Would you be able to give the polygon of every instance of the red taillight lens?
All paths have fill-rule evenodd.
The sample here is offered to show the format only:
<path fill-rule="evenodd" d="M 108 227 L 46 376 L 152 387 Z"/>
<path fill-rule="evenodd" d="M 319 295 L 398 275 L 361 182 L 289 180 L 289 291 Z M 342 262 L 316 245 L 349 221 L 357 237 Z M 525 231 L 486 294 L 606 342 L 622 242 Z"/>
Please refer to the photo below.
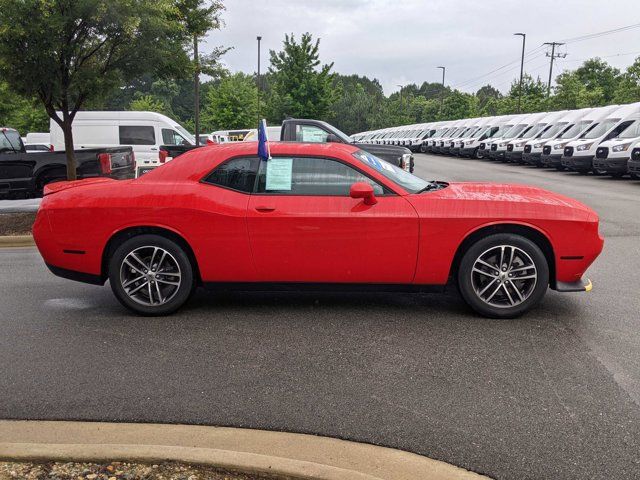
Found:
<path fill-rule="evenodd" d="M 50 152 L 54 152 L 54 147 L 51 143 L 49 146 L 49 150 Z"/>
<path fill-rule="evenodd" d="M 208 145 L 216 145 L 216 142 L 212 141 L 214 140 L 208 139 L 206 141 L 207 146 Z"/>
<path fill-rule="evenodd" d="M 169 154 L 169 152 L 161 149 L 159 152 L 159 162 L 163 165 L 166 161 Z"/>
<path fill-rule="evenodd" d="M 98 159 L 102 173 L 105 174 L 110 174 L 112 173 L 111 164 L 111 158 L 110 154 L 106 153 L 102 153 L 98 155 Z"/>

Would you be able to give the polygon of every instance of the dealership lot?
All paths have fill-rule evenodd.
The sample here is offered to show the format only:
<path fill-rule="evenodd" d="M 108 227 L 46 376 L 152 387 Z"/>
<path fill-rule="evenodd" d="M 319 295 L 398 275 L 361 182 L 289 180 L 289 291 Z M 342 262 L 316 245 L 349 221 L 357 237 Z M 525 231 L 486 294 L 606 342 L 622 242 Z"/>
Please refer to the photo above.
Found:
<path fill-rule="evenodd" d="M 574 174 L 478 160 L 416 155 L 416 174 L 427 179 L 496 181 L 533 184 L 569 195 L 586 203 L 600 213 L 606 249 L 589 272 L 595 286 L 591 294 L 548 294 L 541 307 L 522 319 L 509 321 L 486 320 L 472 314 L 454 292 L 445 295 L 261 294 L 197 295 L 187 307 L 169 318 L 139 318 L 126 314 L 107 289 L 69 282 L 49 274 L 35 249 L 0 250 L 0 312 L 0 363 L 5 367 L 0 380 L 0 418 L 67 419 L 200 423 L 315 433 L 411 450 L 499 478 L 634 478 L 640 470 L 640 275 L 640 182 Z"/>

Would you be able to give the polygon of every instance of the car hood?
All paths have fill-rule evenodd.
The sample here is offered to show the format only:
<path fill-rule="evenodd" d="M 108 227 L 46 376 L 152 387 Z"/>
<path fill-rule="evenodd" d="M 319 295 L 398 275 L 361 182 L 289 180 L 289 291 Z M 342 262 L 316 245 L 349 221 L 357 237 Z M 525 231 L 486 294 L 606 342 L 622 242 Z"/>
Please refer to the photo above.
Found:
<path fill-rule="evenodd" d="M 460 211 L 466 210 L 474 204 L 473 210 L 487 217 L 491 217 L 498 213 L 502 216 L 516 217 L 522 214 L 529 218 L 556 216 L 563 214 L 568 217 L 594 220 L 598 217 L 591 208 L 572 198 L 533 186 L 514 184 L 480 183 L 453 183 L 435 192 L 411 195 L 416 204 L 422 204 L 428 209 L 432 209 L 431 201 L 435 198 L 448 202 L 455 201 L 460 202 Z M 485 204 L 486 208 L 477 209 L 478 204 Z"/>

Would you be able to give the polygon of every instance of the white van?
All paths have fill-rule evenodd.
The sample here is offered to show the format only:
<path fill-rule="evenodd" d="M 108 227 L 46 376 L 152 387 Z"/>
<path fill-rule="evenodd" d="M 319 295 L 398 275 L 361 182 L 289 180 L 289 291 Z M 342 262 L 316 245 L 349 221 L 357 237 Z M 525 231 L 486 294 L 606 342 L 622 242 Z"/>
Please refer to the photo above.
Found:
<path fill-rule="evenodd" d="M 471 127 L 466 130 L 462 135 L 457 137 L 452 143 L 449 153 L 454 155 L 461 156 L 464 145 L 467 140 L 472 138 L 477 135 L 479 131 L 483 130 L 485 126 L 489 124 L 494 117 L 481 117 L 476 120 Z"/>
<path fill-rule="evenodd" d="M 568 143 L 564 148 L 561 163 L 564 167 L 580 173 L 587 173 L 593 170 L 593 161 L 597 149 L 602 142 L 616 137 L 633 123 L 633 115 L 638 113 L 640 107 L 640 103 L 619 106 L 605 118 L 585 131 L 579 138 Z"/>
<path fill-rule="evenodd" d="M 511 131 L 520 121 L 528 116 L 527 114 L 519 114 L 511 117 L 505 122 L 500 125 L 498 130 L 491 137 L 480 143 L 478 156 L 481 158 L 488 158 L 493 159 L 493 153 L 497 148 L 497 144 L 511 132 Z"/>
<path fill-rule="evenodd" d="M 549 141 L 544 145 L 541 160 L 542 165 L 546 167 L 552 167 L 561 170 L 565 170 L 561 163 L 564 147 L 571 141 L 580 137 L 584 132 L 602 119 L 607 117 L 613 111 L 617 109 L 620 105 L 610 105 L 612 106 L 594 108 L 572 126 L 556 137 L 556 139 Z"/>
<path fill-rule="evenodd" d="M 597 149 L 595 158 L 593 160 L 593 169 L 599 173 L 605 173 L 614 177 L 620 177 L 628 173 L 628 163 L 632 150 L 640 141 L 640 107 L 637 112 L 631 115 L 626 121 L 633 121 L 628 127 L 619 133 L 617 137 L 602 142 Z"/>
<path fill-rule="evenodd" d="M 195 138 L 177 122 L 166 116 L 155 112 L 129 111 L 78 111 L 73 122 L 74 149 L 125 146 L 132 146 L 136 161 L 136 177 L 158 166 L 162 163 L 159 155 L 160 145 L 195 145 Z M 57 123 L 52 120 L 50 122 L 51 142 L 55 150 L 64 150 L 64 135 Z"/>
<path fill-rule="evenodd" d="M 538 166 L 542 166 L 542 155 L 544 147 L 547 143 L 557 138 L 572 127 L 590 112 L 594 109 L 592 108 L 583 108 L 585 109 L 566 111 L 562 117 L 558 119 L 540 134 L 530 140 L 525 144 L 522 159 L 523 163 Z"/>
<path fill-rule="evenodd" d="M 563 111 L 551 112 L 538 119 L 536 123 L 530 128 L 523 132 L 516 138 L 511 141 L 507 144 L 507 151 L 505 155 L 506 160 L 511 162 L 522 163 L 522 160 L 525 146 L 529 140 L 537 138 L 556 123 L 559 119 L 568 112 L 564 109 Z"/>
<path fill-rule="evenodd" d="M 504 135 L 499 141 L 494 141 L 491 146 L 490 158 L 494 160 L 507 160 L 507 149 L 510 142 L 515 139 L 525 135 L 537 122 L 547 114 L 545 113 L 534 113 L 532 114 L 526 114 L 518 119 L 517 123 L 508 131 Z"/>
<path fill-rule="evenodd" d="M 502 115 L 504 116 L 490 117 L 489 121 L 474 133 L 463 140 L 460 147 L 460 155 L 476 158 L 483 158 L 488 155 L 489 150 L 488 146 L 495 136 L 511 128 L 514 123 L 508 123 L 514 119 L 514 115 Z"/>

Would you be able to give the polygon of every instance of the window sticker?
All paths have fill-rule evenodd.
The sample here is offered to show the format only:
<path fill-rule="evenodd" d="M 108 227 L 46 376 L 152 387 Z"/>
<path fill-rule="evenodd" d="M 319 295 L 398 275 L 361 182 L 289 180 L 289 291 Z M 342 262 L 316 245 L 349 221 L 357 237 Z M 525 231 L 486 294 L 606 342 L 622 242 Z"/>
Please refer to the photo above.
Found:
<path fill-rule="evenodd" d="M 292 189 L 292 174 L 293 158 L 272 158 L 267 160 L 266 179 L 266 183 L 265 188 L 267 191 L 272 190 L 282 191 L 283 190 L 288 191 Z"/>
<path fill-rule="evenodd" d="M 362 160 L 363 160 L 368 164 L 374 168 L 378 170 L 380 170 L 384 167 L 381 161 L 375 157 L 363 152 L 358 152 L 358 154 Z"/>

